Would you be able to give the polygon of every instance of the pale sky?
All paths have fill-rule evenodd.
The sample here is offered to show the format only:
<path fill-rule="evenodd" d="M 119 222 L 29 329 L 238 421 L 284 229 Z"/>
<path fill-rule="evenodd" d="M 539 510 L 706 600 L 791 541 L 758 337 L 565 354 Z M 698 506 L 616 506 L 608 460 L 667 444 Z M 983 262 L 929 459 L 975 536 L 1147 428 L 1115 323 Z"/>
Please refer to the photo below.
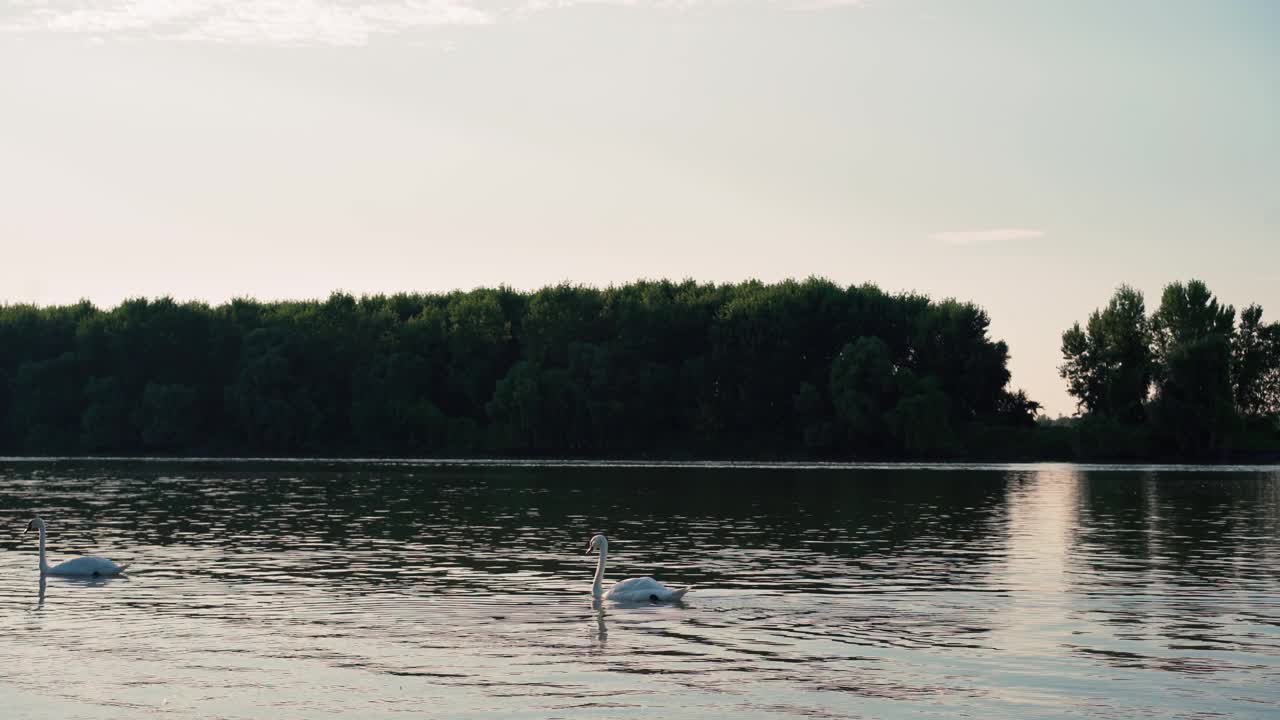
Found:
<path fill-rule="evenodd" d="M 525 289 L 563 281 L 602 285 L 644 278 L 772 281 L 809 275 L 975 301 L 993 316 L 993 335 L 1010 343 L 1013 380 L 1056 415 L 1074 407 L 1057 372 L 1060 333 L 1127 282 L 1145 291 L 1152 308 L 1165 282 L 1198 276 L 1236 308 L 1255 301 L 1280 316 L 1280 1 L 979 2 L 903 0 L 459 0 L 332 2 L 321 0 L 0 0 L 0 302 L 69 303 L 85 297 L 105 307 L 138 295 L 204 299 L 324 297 L 330 292 L 440 291 L 503 283 Z"/>

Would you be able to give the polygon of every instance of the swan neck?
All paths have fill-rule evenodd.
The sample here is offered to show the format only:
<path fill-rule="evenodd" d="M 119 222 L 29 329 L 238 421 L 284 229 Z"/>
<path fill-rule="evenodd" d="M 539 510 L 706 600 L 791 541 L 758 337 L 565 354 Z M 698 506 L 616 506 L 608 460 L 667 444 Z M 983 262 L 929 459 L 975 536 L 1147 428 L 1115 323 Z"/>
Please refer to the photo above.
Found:
<path fill-rule="evenodd" d="M 47 572 L 49 568 L 46 557 L 46 530 L 42 525 L 39 529 L 39 562 L 41 573 Z"/>
<path fill-rule="evenodd" d="M 598 598 L 602 593 L 602 583 L 606 564 L 607 554 L 607 550 L 601 549 L 593 584 L 592 594 Z"/>

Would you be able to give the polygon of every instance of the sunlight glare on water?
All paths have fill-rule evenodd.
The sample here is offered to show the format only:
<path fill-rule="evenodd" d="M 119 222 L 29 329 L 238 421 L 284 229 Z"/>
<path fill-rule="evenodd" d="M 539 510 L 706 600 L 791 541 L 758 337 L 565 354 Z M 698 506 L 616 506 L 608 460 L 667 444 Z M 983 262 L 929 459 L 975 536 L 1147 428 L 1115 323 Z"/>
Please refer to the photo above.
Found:
<path fill-rule="evenodd" d="M 1107 468 L 1058 465 L 960 467 L 548 464 L 357 462 L 150 462 L 22 460 L 0 463 L 0 690 L 7 718 L 222 717 L 679 717 L 1058 718 L 1275 717 L 1280 708 L 1280 468 Z M 595 531 L 610 535 L 609 581 L 642 574 L 693 590 L 682 605 L 594 608 L 588 595 L 595 559 L 583 551 Z M 50 561 L 94 553 L 132 564 L 127 577 L 102 580 L 39 579 L 34 536 L 20 533 L 37 512 L 49 523 Z"/>

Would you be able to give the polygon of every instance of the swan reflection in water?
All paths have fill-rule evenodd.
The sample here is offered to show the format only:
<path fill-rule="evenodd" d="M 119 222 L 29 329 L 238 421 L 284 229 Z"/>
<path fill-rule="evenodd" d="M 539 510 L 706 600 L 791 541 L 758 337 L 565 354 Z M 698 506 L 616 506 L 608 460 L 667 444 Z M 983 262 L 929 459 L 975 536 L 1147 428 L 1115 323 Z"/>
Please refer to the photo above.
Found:
<path fill-rule="evenodd" d="M 602 645 L 607 639 L 608 632 L 605 620 L 606 612 L 602 600 L 598 598 L 594 598 L 592 604 L 597 625 L 596 638 Z"/>
<path fill-rule="evenodd" d="M 128 582 L 129 578 L 125 576 L 87 576 L 83 577 L 67 576 L 53 576 L 41 574 L 39 578 L 36 611 L 44 610 L 49 580 L 51 576 L 56 585 L 87 588 L 95 588 L 104 587 L 110 584 Z"/>

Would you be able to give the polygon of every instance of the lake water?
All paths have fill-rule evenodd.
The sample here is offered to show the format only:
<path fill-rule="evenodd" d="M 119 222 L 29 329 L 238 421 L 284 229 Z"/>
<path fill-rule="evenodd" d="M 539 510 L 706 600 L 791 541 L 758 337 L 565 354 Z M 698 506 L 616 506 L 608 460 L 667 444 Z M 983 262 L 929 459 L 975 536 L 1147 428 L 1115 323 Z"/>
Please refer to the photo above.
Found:
<path fill-rule="evenodd" d="M 0 716 L 7 718 L 633 717 L 1280 718 L 1280 469 L 1101 468 L 1060 465 L 968 467 L 861 467 L 424 464 L 407 463 L 0 461 Z M 610 535 L 610 580 L 641 574 L 694 588 L 681 606 L 593 607 L 588 593 L 595 560 L 583 550 L 596 531 Z M 20 532 L 37 511 L 49 524 L 51 561 L 92 553 L 132 564 L 127 577 L 103 581 L 39 580 L 35 538 Z"/>

